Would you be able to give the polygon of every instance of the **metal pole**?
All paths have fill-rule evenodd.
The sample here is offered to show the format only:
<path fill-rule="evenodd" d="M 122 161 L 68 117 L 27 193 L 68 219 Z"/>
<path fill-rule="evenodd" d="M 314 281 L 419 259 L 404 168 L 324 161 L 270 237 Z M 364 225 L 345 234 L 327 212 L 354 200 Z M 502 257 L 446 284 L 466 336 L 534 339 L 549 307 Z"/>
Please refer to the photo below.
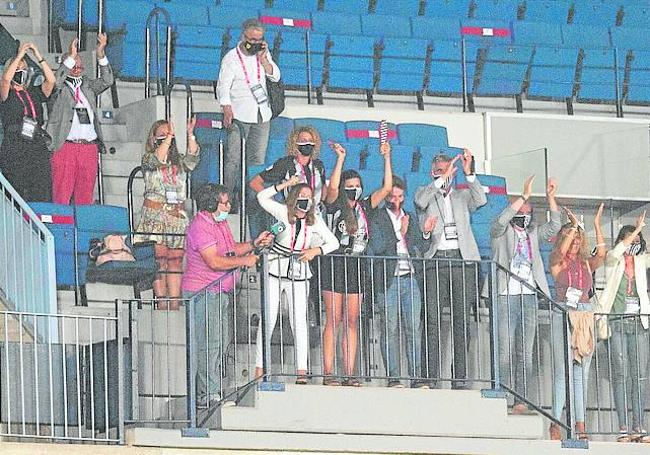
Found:
<path fill-rule="evenodd" d="M 104 196 L 103 173 L 103 162 L 101 150 L 98 154 L 97 178 L 98 186 L 98 197 L 100 204 L 104 205 Z"/>
<path fill-rule="evenodd" d="M 48 35 L 47 36 L 47 45 L 48 53 L 54 53 L 54 46 L 52 34 L 53 34 L 53 0 L 48 0 L 47 9 L 48 14 L 47 25 L 48 23 L 47 31 Z"/>
<path fill-rule="evenodd" d="M 125 443 L 124 426 L 124 361 L 123 342 L 124 336 L 123 332 L 124 328 L 122 323 L 124 311 L 122 304 L 122 301 L 119 301 L 116 321 L 118 362 L 118 428 L 119 438 L 121 443 Z M 107 435 L 108 436 L 109 419 L 107 417 L 105 422 Z M 108 385 L 104 385 L 106 391 L 107 389 Z M 108 403 L 105 404 L 108 410 Z M 104 354 L 106 356 L 106 350 Z"/>
<path fill-rule="evenodd" d="M 260 293 L 260 322 L 258 330 L 261 330 L 262 350 L 263 351 L 262 362 L 263 381 L 268 382 L 268 374 L 271 363 L 270 339 L 267 340 L 267 310 L 268 290 L 270 285 L 269 276 L 268 254 L 264 253 L 262 256 L 262 275 Z"/>
<path fill-rule="evenodd" d="M 77 14 L 77 33 L 78 47 L 77 45 L 78 50 L 85 49 L 85 45 L 82 45 L 82 37 L 83 15 L 83 0 L 78 0 L 77 5 L 78 9 Z"/>
<path fill-rule="evenodd" d="M 466 56 L 466 45 L 464 37 L 461 41 L 461 58 L 462 80 L 462 96 L 463 112 L 467 112 L 467 100 L 468 96 L 467 91 L 467 79 Z"/>
<path fill-rule="evenodd" d="M 187 375 L 186 379 L 187 383 L 187 414 L 190 429 L 197 429 L 196 399 L 196 370 L 197 366 L 194 352 L 195 346 L 195 332 L 196 328 L 195 323 L 195 307 L 194 297 L 187 302 L 186 309 L 186 335 Z"/>
<path fill-rule="evenodd" d="M 151 59 L 150 52 L 151 42 L 150 29 L 147 23 L 145 31 L 145 90 L 144 97 L 149 99 L 151 90 L 150 85 L 150 71 Z"/>
<path fill-rule="evenodd" d="M 247 165 L 246 148 L 246 140 L 244 128 L 238 120 L 232 120 L 235 122 L 240 134 L 241 159 L 240 164 L 240 182 L 241 188 L 240 215 L 240 232 L 239 241 L 242 242 L 246 239 L 246 217 L 245 215 L 247 203 L 246 198 L 247 193 L 246 186 Z"/>
<path fill-rule="evenodd" d="M 544 166 L 545 178 L 545 182 L 548 182 L 549 177 L 548 162 L 548 150 L 545 146 L 543 149 L 544 155 Z"/>
<path fill-rule="evenodd" d="M 165 115 L 167 120 L 171 120 L 171 64 L 172 42 L 172 30 L 169 24 L 166 31 L 166 57 L 165 80 L 165 87 L 164 91 L 165 95 Z"/>
<path fill-rule="evenodd" d="M 307 77 L 307 98 L 308 104 L 311 104 L 312 84 L 311 66 L 310 43 L 310 33 L 309 29 L 306 29 L 305 36 L 306 55 Z"/>
<path fill-rule="evenodd" d="M 104 0 L 97 0 L 98 14 L 98 32 L 99 34 L 103 33 L 104 29 L 103 23 L 104 15 L 104 10 L 103 12 L 104 4 Z M 99 93 L 96 97 L 96 105 L 98 109 L 101 107 L 101 96 Z M 100 72 L 99 65 L 96 61 L 95 68 L 95 74 L 98 79 Z"/>
<path fill-rule="evenodd" d="M 499 329 L 498 312 L 497 307 L 499 295 L 498 276 L 497 266 L 494 261 L 490 261 L 490 270 L 489 285 L 491 304 L 491 329 L 490 333 L 491 341 L 491 364 L 493 385 L 493 389 L 497 390 L 501 389 L 499 349 L 498 344 Z"/>
<path fill-rule="evenodd" d="M 133 238 L 135 227 L 134 215 L 133 198 L 133 183 L 136 176 L 142 170 L 141 166 L 136 166 L 131 172 L 128 179 L 127 186 L 127 202 L 129 221 L 129 227 L 131 244 L 133 244 Z"/>
<path fill-rule="evenodd" d="M 622 102 L 620 94 L 619 80 L 618 63 L 618 49 L 616 46 L 614 49 L 614 64 L 615 86 L 616 108 L 617 118 L 623 118 Z"/>

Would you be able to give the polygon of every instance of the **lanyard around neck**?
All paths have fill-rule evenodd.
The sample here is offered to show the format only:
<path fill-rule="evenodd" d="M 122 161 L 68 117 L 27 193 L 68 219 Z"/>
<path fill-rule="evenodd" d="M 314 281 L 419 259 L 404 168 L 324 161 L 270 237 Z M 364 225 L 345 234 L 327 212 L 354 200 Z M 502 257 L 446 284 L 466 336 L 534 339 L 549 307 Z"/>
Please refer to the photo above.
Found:
<path fill-rule="evenodd" d="M 251 84 L 247 69 L 243 59 L 243 57 L 238 47 L 237 46 L 236 50 L 244 75 L 246 83 L 250 86 Z M 258 57 L 256 55 L 257 69 L 257 80 L 259 84 L 261 81 L 261 65 Z"/>

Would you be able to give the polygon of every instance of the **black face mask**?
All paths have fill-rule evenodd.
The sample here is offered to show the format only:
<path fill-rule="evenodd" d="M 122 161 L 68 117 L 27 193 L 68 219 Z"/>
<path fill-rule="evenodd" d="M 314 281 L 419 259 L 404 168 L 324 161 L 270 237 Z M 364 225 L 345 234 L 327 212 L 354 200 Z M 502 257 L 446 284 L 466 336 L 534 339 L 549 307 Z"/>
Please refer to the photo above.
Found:
<path fill-rule="evenodd" d="M 263 49 L 262 43 L 253 43 L 248 41 L 244 41 L 243 47 L 249 55 L 254 55 L 259 52 Z"/>
<path fill-rule="evenodd" d="M 296 208 L 304 212 L 308 212 L 311 207 L 311 200 L 307 198 L 298 198 L 296 202 Z"/>
<path fill-rule="evenodd" d="M 642 247 L 641 243 L 631 243 L 627 248 L 625 252 L 626 254 L 630 256 L 634 256 L 639 255 L 642 251 Z"/>
<path fill-rule="evenodd" d="M 66 76 L 66 80 L 74 86 L 76 87 L 80 85 L 81 85 L 82 79 L 81 77 Z"/>
<path fill-rule="evenodd" d="M 346 196 L 349 200 L 356 201 L 357 201 L 361 198 L 363 190 L 361 187 L 354 187 L 350 188 L 345 188 L 345 192 Z"/>
<path fill-rule="evenodd" d="M 22 86 L 26 84 L 27 80 L 27 71 L 25 70 L 16 70 L 12 80 L 15 83 Z"/>
<path fill-rule="evenodd" d="M 166 139 L 166 137 L 157 137 L 159 138 L 155 138 L 154 143 L 156 148 L 158 148 Z M 170 150 L 174 145 L 175 147 L 175 138 L 172 138 L 170 146 Z"/>
<path fill-rule="evenodd" d="M 311 143 L 305 143 L 303 144 L 297 144 L 297 148 L 301 155 L 305 156 L 309 156 L 313 153 L 315 145 Z"/>
<path fill-rule="evenodd" d="M 520 228 L 525 229 L 529 226 L 532 219 L 532 215 L 524 215 L 518 214 L 520 215 L 515 215 L 512 220 L 512 223 L 516 226 Z"/>
<path fill-rule="evenodd" d="M 386 201 L 385 202 L 385 206 L 388 210 L 393 211 L 397 210 L 399 207 L 398 205 L 393 203 L 394 202 Z"/>

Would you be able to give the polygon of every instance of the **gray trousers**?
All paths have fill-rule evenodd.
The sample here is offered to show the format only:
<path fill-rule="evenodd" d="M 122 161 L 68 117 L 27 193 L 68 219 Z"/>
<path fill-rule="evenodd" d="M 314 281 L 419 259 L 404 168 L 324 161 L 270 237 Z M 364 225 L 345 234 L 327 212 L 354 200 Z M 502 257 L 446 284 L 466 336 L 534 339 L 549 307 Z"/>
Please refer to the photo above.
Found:
<path fill-rule="evenodd" d="M 610 320 L 611 337 L 609 341 L 611 349 L 611 369 L 613 392 L 620 428 L 639 430 L 644 428 L 644 411 L 647 393 L 648 373 L 648 360 L 649 340 L 648 331 L 643 328 L 637 316 L 636 318 L 614 319 Z M 628 424 L 628 408 L 632 408 L 632 429 Z"/>
<path fill-rule="evenodd" d="M 241 146 L 242 132 L 234 121 L 228 130 L 227 145 L 224 152 L 224 185 L 233 191 L 233 195 L 237 196 L 239 202 L 241 200 L 241 191 L 242 185 L 247 183 L 241 181 Z M 246 161 L 245 166 L 258 166 L 264 164 L 269 139 L 270 129 L 270 120 L 269 122 L 251 123 L 247 123 L 239 122 L 244 135 L 245 141 Z"/>

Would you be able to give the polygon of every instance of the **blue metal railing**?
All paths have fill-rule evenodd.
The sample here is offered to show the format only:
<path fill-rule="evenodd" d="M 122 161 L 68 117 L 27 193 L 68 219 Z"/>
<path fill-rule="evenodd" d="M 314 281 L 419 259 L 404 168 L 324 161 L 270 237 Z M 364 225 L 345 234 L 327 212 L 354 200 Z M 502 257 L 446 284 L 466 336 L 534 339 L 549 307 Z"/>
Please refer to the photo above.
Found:
<path fill-rule="evenodd" d="M 57 307 L 54 237 L 43 223 L 0 172 L 0 295 L 11 310 L 25 312 L 57 314 Z"/>

